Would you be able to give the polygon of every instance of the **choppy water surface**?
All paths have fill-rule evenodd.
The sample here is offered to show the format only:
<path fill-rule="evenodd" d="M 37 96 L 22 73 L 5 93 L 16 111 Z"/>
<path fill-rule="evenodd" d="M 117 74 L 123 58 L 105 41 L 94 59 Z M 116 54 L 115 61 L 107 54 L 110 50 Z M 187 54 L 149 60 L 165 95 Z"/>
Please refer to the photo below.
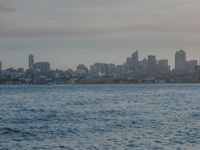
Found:
<path fill-rule="evenodd" d="M 154 85 L 85 85 L 47 86 L 0 86 L 0 149 L 89 149 L 93 150 L 98 149 L 114 149 L 154 150 L 200 150 L 200 84 L 168 84 L 158 85 Z"/>

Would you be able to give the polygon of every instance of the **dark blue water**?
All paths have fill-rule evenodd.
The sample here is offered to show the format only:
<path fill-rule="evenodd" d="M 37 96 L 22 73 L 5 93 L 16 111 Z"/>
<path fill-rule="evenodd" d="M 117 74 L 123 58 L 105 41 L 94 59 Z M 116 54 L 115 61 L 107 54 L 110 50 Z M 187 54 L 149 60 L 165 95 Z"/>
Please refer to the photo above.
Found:
<path fill-rule="evenodd" d="M 159 150 L 200 150 L 200 84 L 167 84 L 159 85 L 155 84 L 153 85 L 85 85 L 49 86 L 0 86 L 0 149 L 18 149 L 22 150 L 33 149 L 89 149 L 93 150 L 98 149 L 110 149 Z"/>

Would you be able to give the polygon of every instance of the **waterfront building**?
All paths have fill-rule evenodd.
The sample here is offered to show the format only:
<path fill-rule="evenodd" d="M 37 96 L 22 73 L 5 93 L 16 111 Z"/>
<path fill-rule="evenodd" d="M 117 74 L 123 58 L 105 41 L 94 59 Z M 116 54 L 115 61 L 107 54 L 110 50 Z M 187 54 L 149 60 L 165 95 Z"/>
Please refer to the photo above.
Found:
<path fill-rule="evenodd" d="M 48 73 L 50 70 L 50 63 L 48 62 L 38 62 L 34 64 L 34 70 L 38 71 L 36 72 L 44 73 Z"/>
<path fill-rule="evenodd" d="M 144 58 L 141 63 L 144 69 L 147 70 L 148 66 L 148 60 L 145 58 Z"/>
<path fill-rule="evenodd" d="M 77 66 L 77 70 L 82 70 L 86 72 L 87 73 L 88 73 L 88 69 L 84 64 L 80 64 Z"/>
<path fill-rule="evenodd" d="M 111 64 L 113 63 L 109 64 L 108 65 L 108 75 L 109 77 L 113 77 L 115 74 L 115 64 Z"/>
<path fill-rule="evenodd" d="M 148 73 L 153 74 L 157 73 L 156 72 L 156 62 L 157 64 L 156 56 L 153 55 L 149 55 L 148 58 Z"/>
<path fill-rule="evenodd" d="M 77 70 L 74 72 L 73 77 L 87 77 L 87 76 L 89 72 L 88 68 L 83 64 L 79 64 L 77 67 Z"/>
<path fill-rule="evenodd" d="M 128 71 L 132 70 L 133 66 L 132 62 L 132 58 L 131 57 L 127 57 L 126 62 L 126 71 Z"/>
<path fill-rule="evenodd" d="M 191 60 L 186 64 L 188 64 L 187 68 L 188 67 L 187 71 L 188 69 L 189 73 L 193 73 L 197 70 L 195 70 L 197 65 L 198 65 L 198 61 L 196 60 Z"/>
<path fill-rule="evenodd" d="M 177 51 L 175 55 L 175 71 L 178 73 L 185 73 L 187 71 L 187 67 L 186 54 L 184 50 L 179 50 L 181 51 Z"/>
<path fill-rule="evenodd" d="M 118 77 L 119 78 L 123 76 L 124 72 L 123 65 L 116 65 L 116 77 Z"/>
<path fill-rule="evenodd" d="M 137 63 L 139 61 L 139 57 L 138 50 L 137 50 L 131 55 L 132 57 L 133 63 Z"/>
<path fill-rule="evenodd" d="M 142 59 L 144 60 L 138 62 L 138 75 L 140 76 L 146 74 L 148 65 L 148 62 L 146 58 Z"/>
<path fill-rule="evenodd" d="M 162 59 L 160 60 L 159 60 L 157 65 L 160 73 L 162 74 L 167 73 L 170 71 L 169 65 L 168 64 L 168 60 L 166 59 Z"/>
<path fill-rule="evenodd" d="M 90 68 L 90 76 L 93 77 L 98 77 L 98 73 L 97 68 L 95 65 L 91 65 Z"/>
<path fill-rule="evenodd" d="M 96 68 L 99 75 L 103 77 L 108 75 L 108 64 L 102 63 L 95 63 Z"/>
<path fill-rule="evenodd" d="M 138 51 L 136 51 L 130 56 L 132 57 L 127 57 L 125 65 L 126 72 L 129 72 L 130 74 L 135 73 L 138 71 L 139 63 Z"/>

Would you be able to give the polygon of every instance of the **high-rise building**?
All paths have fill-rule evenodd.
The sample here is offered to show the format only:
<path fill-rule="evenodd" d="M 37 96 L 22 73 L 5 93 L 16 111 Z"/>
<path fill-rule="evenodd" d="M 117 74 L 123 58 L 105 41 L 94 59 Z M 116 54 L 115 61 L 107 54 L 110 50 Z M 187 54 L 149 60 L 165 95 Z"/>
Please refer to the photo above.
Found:
<path fill-rule="evenodd" d="M 124 73 L 124 69 L 123 65 L 116 65 L 116 76 L 119 77 L 123 77 Z"/>
<path fill-rule="evenodd" d="M 2 62 L 0 60 L 0 80 L 2 77 Z"/>
<path fill-rule="evenodd" d="M 132 57 L 133 63 L 137 63 L 139 61 L 139 57 L 138 50 L 136 50 L 132 55 Z"/>
<path fill-rule="evenodd" d="M 91 65 L 90 67 L 90 71 L 91 77 L 98 77 L 98 71 L 96 66 L 95 65 Z"/>
<path fill-rule="evenodd" d="M 138 66 L 139 58 L 138 50 L 136 51 L 132 54 L 132 67 L 134 72 L 138 70 Z"/>
<path fill-rule="evenodd" d="M 48 62 L 38 62 L 34 64 L 34 70 L 35 70 L 42 73 L 48 73 L 50 70 L 50 63 Z"/>
<path fill-rule="evenodd" d="M 196 60 L 190 60 L 188 63 L 188 67 L 187 65 L 188 69 L 187 68 L 188 72 L 193 73 L 195 72 L 195 69 L 198 64 L 198 61 Z"/>
<path fill-rule="evenodd" d="M 148 69 L 149 73 L 155 73 L 156 69 L 156 65 L 157 61 L 156 60 L 156 56 L 153 55 L 149 55 L 148 58 Z"/>
<path fill-rule="evenodd" d="M 95 66 L 97 70 L 98 74 L 100 74 L 104 76 L 108 75 L 108 64 L 102 63 L 95 63 Z"/>
<path fill-rule="evenodd" d="M 126 67 L 127 71 L 132 70 L 133 66 L 132 62 L 132 58 L 131 57 L 127 57 L 126 63 Z"/>
<path fill-rule="evenodd" d="M 169 72 L 169 68 L 168 61 L 167 59 L 162 59 L 160 60 L 159 60 L 157 65 L 158 65 L 159 72 L 162 73 L 168 73 Z"/>
<path fill-rule="evenodd" d="M 184 50 L 179 50 L 181 51 L 177 51 L 175 55 L 175 70 L 178 72 L 185 72 L 187 68 L 186 54 Z"/>
<path fill-rule="evenodd" d="M 108 76 L 110 77 L 114 76 L 115 72 L 115 64 L 111 64 L 113 63 L 109 64 L 108 65 Z"/>
<path fill-rule="evenodd" d="M 144 69 L 147 70 L 148 66 L 148 60 L 145 58 L 144 58 L 141 63 Z"/>
<path fill-rule="evenodd" d="M 34 70 L 34 57 L 31 53 L 29 56 L 29 70 L 32 71 Z"/>

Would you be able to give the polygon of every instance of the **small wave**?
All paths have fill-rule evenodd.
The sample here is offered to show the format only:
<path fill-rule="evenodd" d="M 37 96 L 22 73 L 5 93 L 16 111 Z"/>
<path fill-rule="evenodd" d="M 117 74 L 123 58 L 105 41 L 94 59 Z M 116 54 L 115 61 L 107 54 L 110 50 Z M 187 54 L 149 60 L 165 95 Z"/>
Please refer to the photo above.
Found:
<path fill-rule="evenodd" d="M 10 136 L 14 138 L 14 141 L 18 141 L 19 140 L 20 142 L 21 138 L 25 138 L 25 139 L 29 140 L 30 137 L 30 139 L 37 136 L 34 134 L 34 133 L 26 131 L 21 130 L 14 128 L 6 127 L 2 127 L 4 128 L 0 128 L 0 135 L 7 136 L 5 135 Z"/>
<path fill-rule="evenodd" d="M 22 132 L 16 129 L 7 127 L 2 127 L 4 128 L 0 128 L 0 133 L 3 134 L 15 134 L 20 132 Z"/>

